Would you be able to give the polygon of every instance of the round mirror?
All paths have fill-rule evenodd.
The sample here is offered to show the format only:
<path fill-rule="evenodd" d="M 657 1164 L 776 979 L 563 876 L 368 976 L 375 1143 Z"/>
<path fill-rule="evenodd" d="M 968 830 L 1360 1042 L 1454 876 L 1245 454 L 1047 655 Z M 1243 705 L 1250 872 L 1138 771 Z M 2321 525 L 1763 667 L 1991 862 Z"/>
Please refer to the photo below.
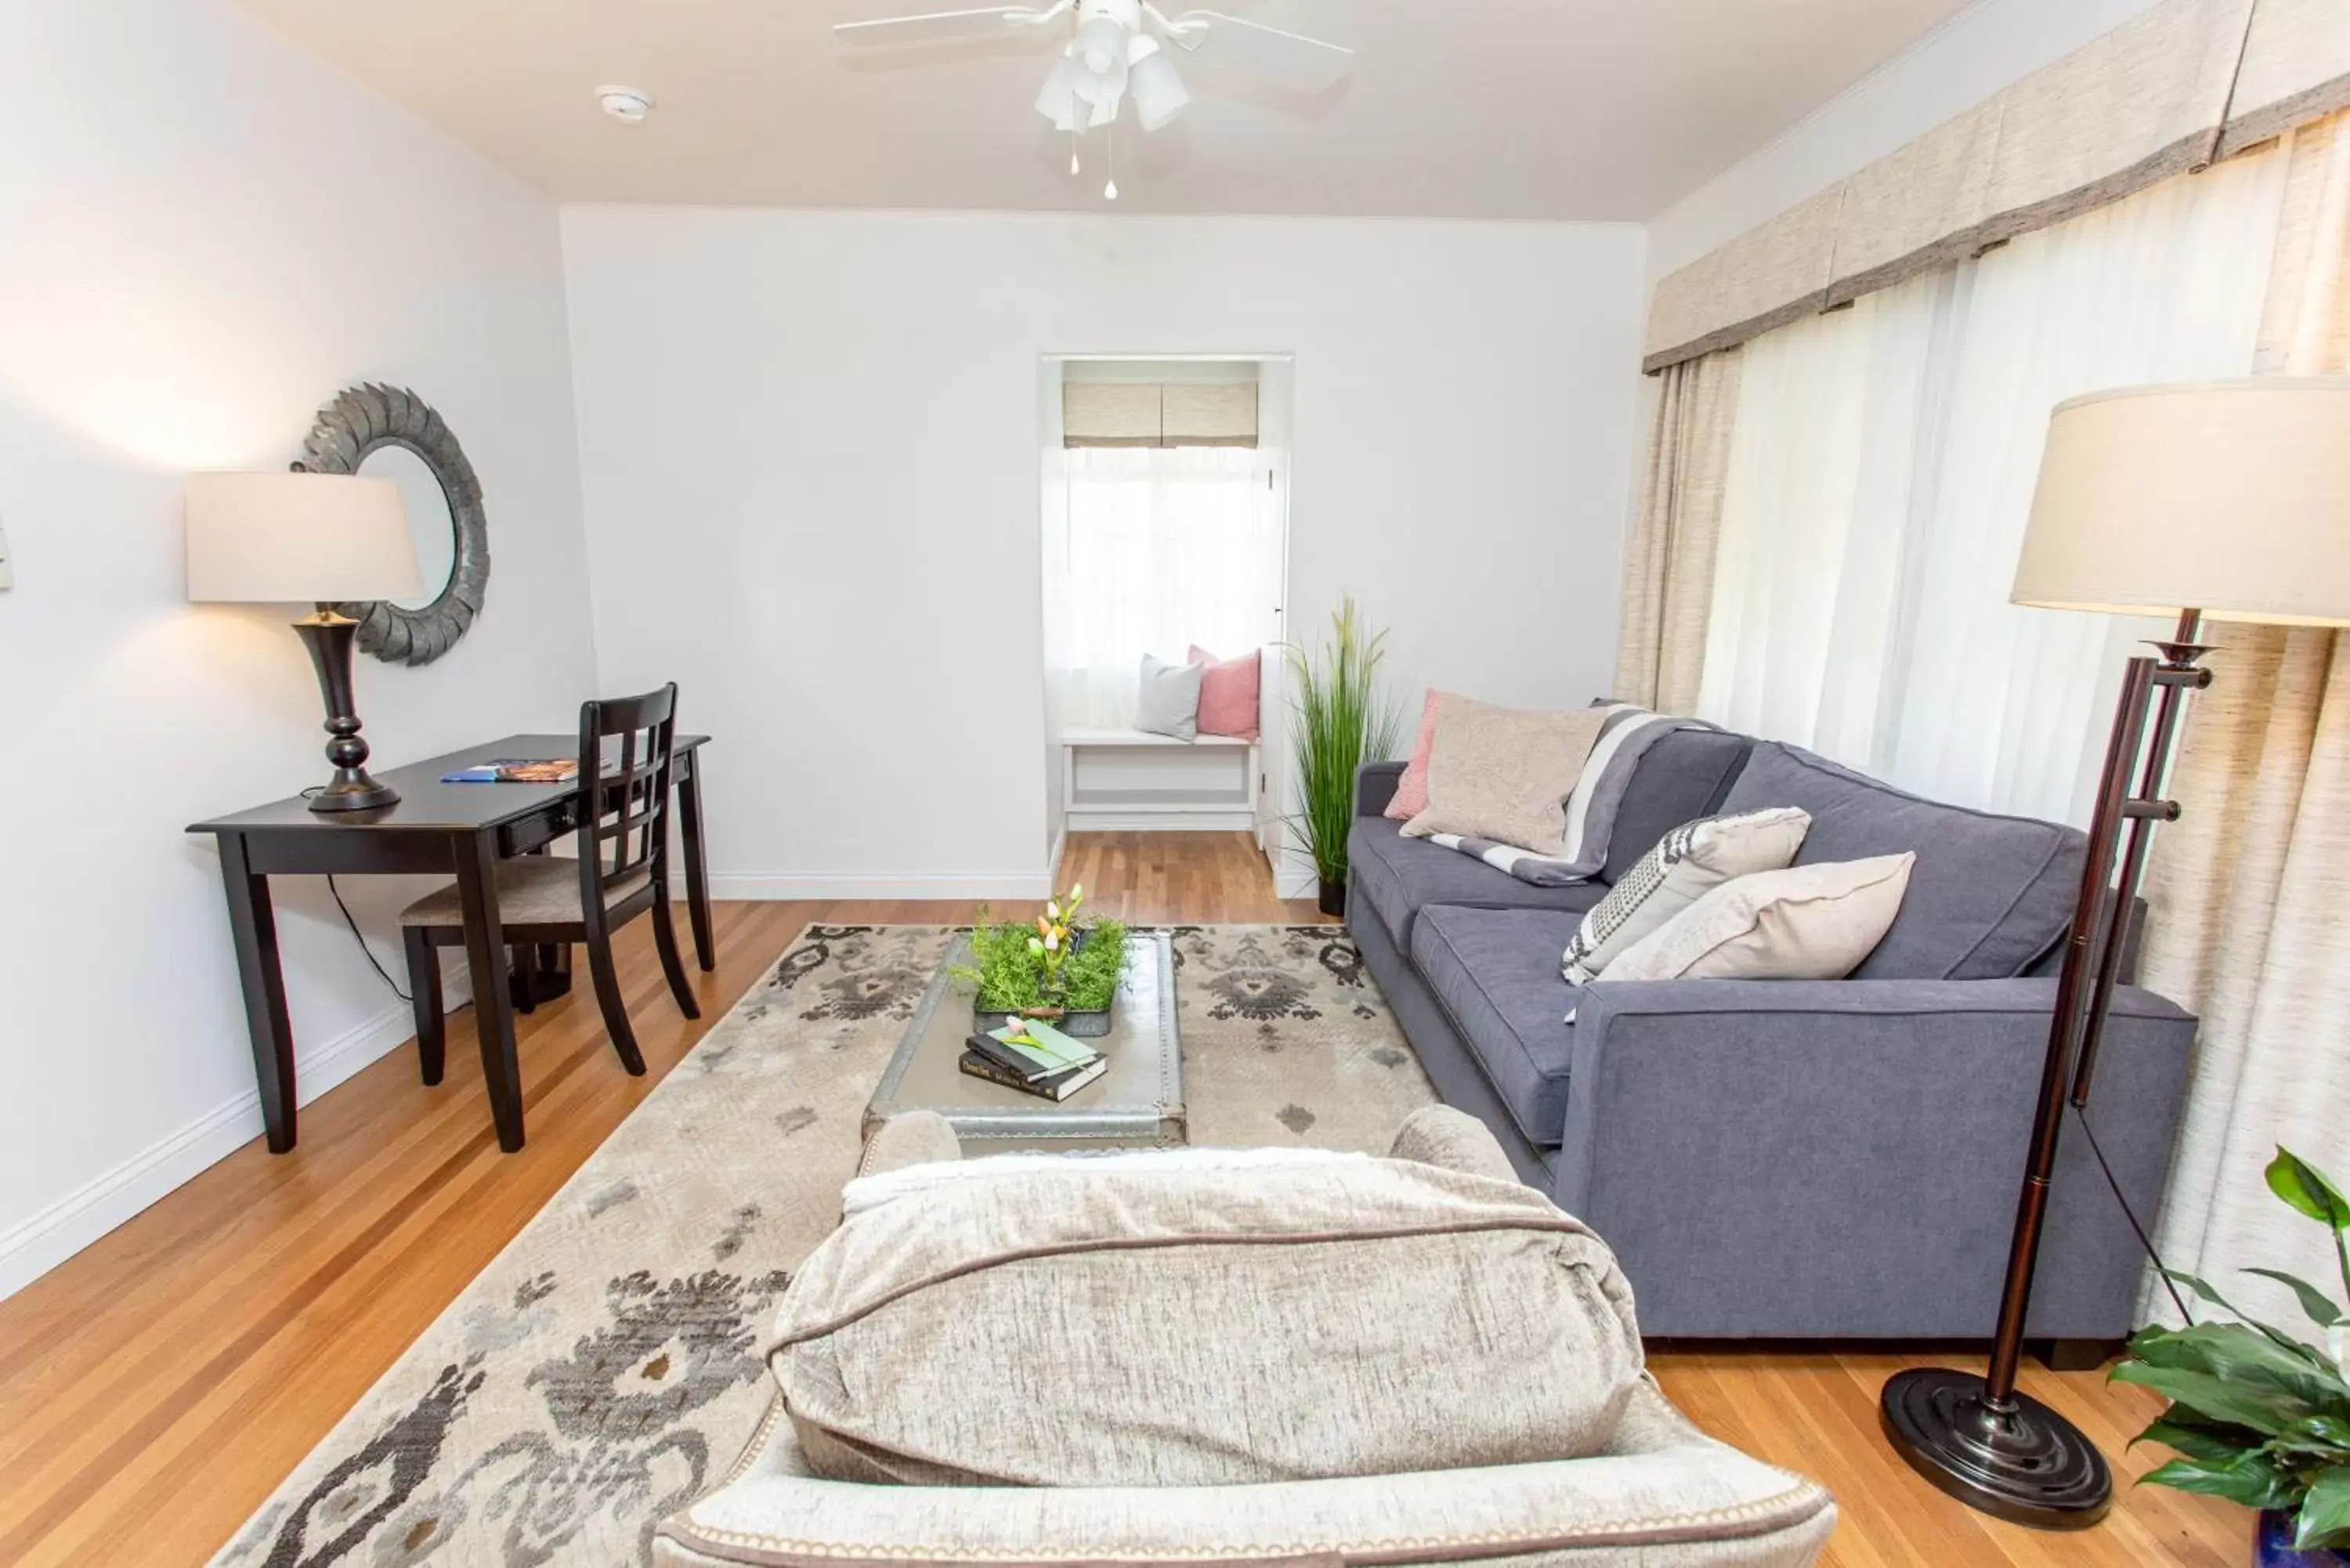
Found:
<path fill-rule="evenodd" d="M 366 477 L 390 479 L 400 487 L 415 546 L 421 588 L 416 597 L 390 601 L 404 610 L 423 610 L 434 603 L 446 589 L 456 562 L 456 520 L 437 476 L 420 455 L 404 446 L 386 444 L 368 452 L 357 471 Z"/>
<path fill-rule="evenodd" d="M 336 607 L 359 623 L 357 647 L 388 662 L 423 665 L 440 658 L 463 638 L 484 604 L 490 563 L 481 483 L 460 444 L 439 413 L 410 389 L 369 383 L 345 389 L 321 410 L 295 467 L 301 471 L 389 478 L 400 486 L 414 539 L 422 592 L 412 600 L 346 603 Z"/>

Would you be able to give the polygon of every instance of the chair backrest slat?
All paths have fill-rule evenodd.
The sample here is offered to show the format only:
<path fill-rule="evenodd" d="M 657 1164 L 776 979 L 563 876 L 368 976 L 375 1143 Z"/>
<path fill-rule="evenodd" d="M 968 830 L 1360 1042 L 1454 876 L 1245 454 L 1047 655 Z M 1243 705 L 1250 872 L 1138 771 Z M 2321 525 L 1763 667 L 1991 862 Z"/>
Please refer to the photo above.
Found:
<path fill-rule="evenodd" d="M 580 848 L 583 909 L 593 922 L 607 904 L 608 888 L 643 874 L 665 882 L 676 686 L 672 683 L 641 696 L 587 701 L 581 707 L 578 746 L 581 770 L 578 818 L 583 837 Z M 602 765 L 608 742 L 618 742 L 613 767 Z"/>

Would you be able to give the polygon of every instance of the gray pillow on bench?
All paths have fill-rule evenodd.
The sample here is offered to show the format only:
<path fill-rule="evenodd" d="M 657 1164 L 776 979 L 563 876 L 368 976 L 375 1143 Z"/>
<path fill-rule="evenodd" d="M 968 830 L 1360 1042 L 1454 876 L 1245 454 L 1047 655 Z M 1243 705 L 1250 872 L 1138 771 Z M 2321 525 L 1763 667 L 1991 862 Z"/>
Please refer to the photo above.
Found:
<path fill-rule="evenodd" d="M 1201 665 L 1171 665 L 1146 654 L 1141 663 L 1135 728 L 1141 732 L 1166 735 L 1187 742 L 1197 740 L 1200 695 L 1205 667 Z"/>

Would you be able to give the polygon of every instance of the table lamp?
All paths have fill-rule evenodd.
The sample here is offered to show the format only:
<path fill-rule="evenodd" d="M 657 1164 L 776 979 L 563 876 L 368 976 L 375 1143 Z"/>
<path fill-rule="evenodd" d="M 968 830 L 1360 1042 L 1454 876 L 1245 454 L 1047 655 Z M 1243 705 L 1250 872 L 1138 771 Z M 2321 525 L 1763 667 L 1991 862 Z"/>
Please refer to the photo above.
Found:
<path fill-rule="evenodd" d="M 421 591 L 417 558 L 399 487 L 387 479 L 290 472 L 201 473 L 191 476 L 185 495 L 188 596 L 191 600 L 257 603 L 313 602 L 317 612 L 292 624 L 313 660 L 324 699 L 332 779 L 309 797 L 312 811 L 355 811 L 390 805 L 400 797 L 365 771 L 369 752 L 353 701 L 352 648 L 358 622 L 335 612 L 333 603 L 411 597 Z"/>
<path fill-rule="evenodd" d="M 1898 1452 L 1938 1487 L 1982 1511 L 2041 1529 L 2094 1524 L 2111 1504 L 2111 1471 L 2092 1441 L 2064 1417 L 2017 1390 L 2017 1371 L 2065 1102 L 2084 1107 L 2154 822 L 2177 820 L 2178 804 L 2161 797 L 2186 691 L 2211 684 L 2199 638 L 2204 619 L 2314 626 L 2350 626 L 2350 378 L 2277 378 L 2101 392 L 2055 408 L 2011 598 L 2021 606 L 2177 617 L 2176 632 L 2128 663 L 2096 796 L 2080 896 L 2068 936 L 1989 1368 L 1984 1376 L 1935 1368 L 1905 1371 L 1887 1382 L 1881 1398 L 1882 1425 Z"/>

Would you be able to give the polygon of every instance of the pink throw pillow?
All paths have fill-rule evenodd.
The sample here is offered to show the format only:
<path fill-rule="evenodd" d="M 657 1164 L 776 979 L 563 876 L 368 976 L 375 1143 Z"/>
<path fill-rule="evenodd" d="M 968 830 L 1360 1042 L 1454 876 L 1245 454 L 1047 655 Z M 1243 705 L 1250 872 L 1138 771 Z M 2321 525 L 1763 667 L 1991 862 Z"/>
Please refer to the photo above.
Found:
<path fill-rule="evenodd" d="M 1204 666 L 1201 686 L 1198 717 L 1198 732 L 1254 741 L 1260 738 L 1260 654 L 1254 650 L 1239 658 L 1222 661 L 1196 645 L 1190 647 L 1187 662 Z"/>
<path fill-rule="evenodd" d="M 1388 819 L 1408 820 L 1426 810 L 1429 803 L 1428 770 L 1437 723 L 1439 692 L 1431 688 L 1426 693 L 1422 718 L 1413 750 L 1392 798 L 1383 815 Z"/>

